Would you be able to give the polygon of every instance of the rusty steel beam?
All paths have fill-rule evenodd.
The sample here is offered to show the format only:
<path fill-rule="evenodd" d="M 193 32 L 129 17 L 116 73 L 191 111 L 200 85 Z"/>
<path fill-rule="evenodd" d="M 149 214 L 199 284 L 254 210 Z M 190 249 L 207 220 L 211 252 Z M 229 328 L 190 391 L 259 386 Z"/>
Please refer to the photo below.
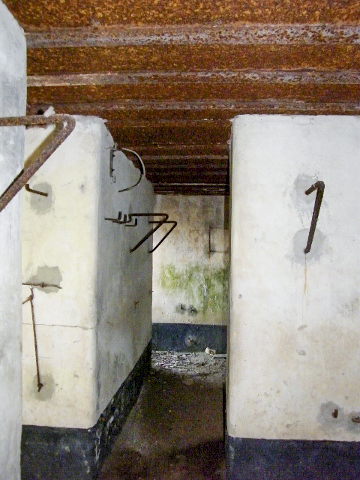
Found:
<path fill-rule="evenodd" d="M 324 71 L 313 70 L 290 70 L 282 71 L 260 70 L 187 71 L 120 72 L 72 74 L 44 75 L 31 75 L 27 77 L 27 87 L 53 87 L 119 85 L 141 85 L 186 84 L 199 84 L 211 82 L 218 84 L 234 84 L 234 82 L 241 82 L 281 84 L 296 84 L 305 85 L 309 84 L 324 85 L 360 85 L 360 72 L 356 70 Z"/>
<path fill-rule="evenodd" d="M 356 45 L 360 44 L 360 27 L 356 25 L 337 25 L 329 23 L 319 24 L 264 24 L 260 23 L 250 24 L 227 23 L 220 25 L 161 25 L 129 26 L 125 25 L 71 28 L 55 28 L 45 31 L 26 32 L 27 45 L 29 49 L 50 48 L 97 47 L 167 45 L 310 45 L 328 45 L 337 44 Z"/>
<path fill-rule="evenodd" d="M 169 154 L 161 155 L 147 155 L 149 154 L 142 155 L 142 161 L 154 162 L 157 164 L 163 162 L 165 165 L 172 162 L 182 161 L 186 158 L 188 160 L 194 160 L 202 162 L 206 162 L 219 160 L 221 165 L 222 163 L 221 161 L 228 159 L 228 155 L 205 154 L 195 155 L 185 153 L 181 155 L 173 155 Z"/>
<path fill-rule="evenodd" d="M 227 142 L 223 143 L 217 143 L 197 144 L 187 145 L 183 144 L 171 145 L 147 145 L 141 144 L 133 145 L 129 147 L 138 152 L 143 160 L 147 155 L 160 158 L 160 166 L 162 161 L 161 159 L 168 155 L 176 155 L 185 159 L 187 155 L 196 155 L 201 157 L 208 155 L 218 154 L 224 157 L 223 161 L 227 161 L 229 153 L 229 148 Z M 151 161 L 150 163 L 150 169 L 151 167 Z"/>
<path fill-rule="evenodd" d="M 328 102 L 335 103 L 339 102 L 346 103 L 359 101 L 360 84 L 330 84 L 326 85 L 312 84 L 278 84 L 250 82 L 225 84 L 208 82 L 201 84 L 178 84 L 119 86 L 92 86 L 44 87 L 32 87 L 28 89 L 28 104 L 51 104 L 56 105 L 61 98 L 63 112 L 72 113 L 73 104 L 77 109 L 79 100 L 88 108 L 104 105 L 108 107 L 105 118 L 110 121 L 117 120 L 129 124 L 133 119 L 123 115 L 115 107 L 131 100 L 136 107 L 136 102 L 143 101 L 147 106 L 151 102 L 173 102 L 176 106 L 180 102 L 213 101 L 228 101 L 244 102 L 262 100 L 262 101 L 275 99 L 279 101 L 289 100 L 293 101 L 298 100 L 323 104 Z M 196 115 L 192 110 L 185 110 L 181 115 L 172 116 L 171 121 L 220 121 L 219 112 L 212 112 L 210 108 L 207 112 Z M 163 122 L 163 116 L 151 114 L 151 110 L 143 110 L 143 114 L 136 119 L 136 123 L 155 122 L 160 126 Z M 171 115 L 167 115 L 166 121 L 170 120 Z M 96 116 L 96 111 L 90 113 Z"/>
<path fill-rule="evenodd" d="M 356 44 L 349 45 L 337 43 L 329 45 L 223 45 L 156 45 L 129 47 L 89 47 L 34 49 L 28 50 L 27 61 L 29 75 L 44 75 L 94 73 L 104 73 L 117 71 L 158 71 L 175 70 L 179 71 L 214 70 L 289 70 L 317 69 L 322 70 L 360 70 L 360 45 Z"/>
<path fill-rule="evenodd" d="M 186 155 L 190 152 L 195 155 L 205 156 L 208 151 L 209 155 L 218 152 L 224 152 L 228 153 L 228 145 L 222 143 L 214 144 L 216 143 L 197 144 L 188 145 L 186 144 L 172 145 L 159 145 L 155 146 L 151 145 L 146 145 L 138 144 L 137 147 L 138 152 L 142 157 L 148 155 L 152 156 L 177 155 Z"/>
<path fill-rule="evenodd" d="M 196 144 L 208 142 L 221 143 L 225 144 L 230 137 L 231 129 L 231 124 L 229 121 L 227 126 L 221 127 L 201 126 L 189 129 L 185 127 L 164 127 L 160 128 L 146 127 L 139 127 L 139 128 L 106 123 L 115 141 L 120 146 L 128 148 L 130 144 L 133 145 L 146 143 L 149 145 L 163 145 Z"/>
<path fill-rule="evenodd" d="M 214 169 L 209 171 L 205 168 L 200 168 L 177 170 L 173 171 L 170 164 L 167 171 L 156 172 L 155 170 L 147 171 L 146 176 L 150 179 L 155 183 L 171 181 L 169 182 L 179 182 L 184 183 L 190 182 L 196 177 L 197 182 L 213 183 L 211 181 L 226 181 L 228 174 L 228 170 L 220 170 Z"/>
<path fill-rule="evenodd" d="M 173 194 L 196 195 L 229 195 L 229 184 L 220 184 L 188 183 L 187 184 L 181 183 L 170 183 L 158 184 L 153 184 L 155 194 Z"/>
<path fill-rule="evenodd" d="M 332 23 L 339 25 L 360 21 L 359 0 L 244 0 L 240 2 L 236 0 L 187 0 L 166 2 L 150 0 L 124 0 L 120 2 L 116 0 L 65 0 L 54 2 L 54 0 L 27 0 L 26 2 L 17 0 L 5 0 L 5 3 L 26 31 L 30 29 L 53 28 L 89 27 L 93 29 L 100 29 L 105 25 L 117 25 L 124 28 L 129 25 L 154 25 L 165 26 L 196 25 L 203 24 L 221 26 L 230 22 L 237 22 L 241 25 L 253 23 L 268 24 L 325 24 Z"/>
<path fill-rule="evenodd" d="M 311 114 L 316 114 L 317 110 L 324 112 L 347 112 L 345 111 L 359 112 L 360 106 L 360 100 L 357 102 L 317 102 L 288 99 L 270 99 L 247 100 L 243 99 L 204 99 L 184 101 L 158 100 L 151 101 L 147 100 L 127 99 L 115 103 L 107 102 L 68 104 L 54 103 L 55 108 L 63 110 L 68 109 L 74 114 L 91 115 L 93 111 L 104 116 L 106 112 L 153 111 L 167 111 L 171 112 L 186 111 L 227 110 L 232 114 L 252 112 L 255 110 L 262 113 L 266 110 L 270 113 L 280 110 L 290 112 L 308 112 Z M 40 108 L 43 104 L 37 104 Z"/>
<path fill-rule="evenodd" d="M 37 158 L 29 166 L 24 168 L 0 197 L 0 213 L 17 193 L 27 184 L 30 179 L 54 152 L 65 140 L 75 128 L 75 119 L 67 115 L 54 115 L 49 117 L 41 116 L 12 117 L 0 118 L 0 127 L 28 126 L 29 127 L 34 126 L 55 125 L 55 131 L 51 137 L 45 144 Z"/>

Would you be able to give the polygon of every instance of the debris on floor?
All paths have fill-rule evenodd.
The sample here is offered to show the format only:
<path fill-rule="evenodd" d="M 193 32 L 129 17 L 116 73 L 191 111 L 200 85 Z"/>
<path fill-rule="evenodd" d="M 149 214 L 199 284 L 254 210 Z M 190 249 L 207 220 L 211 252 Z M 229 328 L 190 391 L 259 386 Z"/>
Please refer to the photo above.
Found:
<path fill-rule="evenodd" d="M 224 418 L 223 389 L 226 373 L 226 357 L 199 353 L 152 352 L 152 370 L 144 385 L 138 401 L 129 416 L 100 475 L 100 480 L 218 480 L 225 479 L 224 428 Z"/>

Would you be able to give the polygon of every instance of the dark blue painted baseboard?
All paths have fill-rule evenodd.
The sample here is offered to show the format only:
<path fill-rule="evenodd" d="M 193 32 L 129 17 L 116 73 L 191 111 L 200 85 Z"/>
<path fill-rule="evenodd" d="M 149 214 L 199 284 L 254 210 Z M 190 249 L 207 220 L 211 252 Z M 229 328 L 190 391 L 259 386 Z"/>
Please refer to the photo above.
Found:
<path fill-rule="evenodd" d="M 227 480 L 360 480 L 360 442 L 309 441 L 303 440 L 280 440 L 248 439 L 236 438 L 228 436 L 226 440 L 227 472 Z"/>
<path fill-rule="evenodd" d="M 227 349 L 227 327 L 219 325 L 201 325 L 187 324 L 165 323 L 154 323 L 152 329 L 152 342 L 153 350 L 167 351 L 168 350 L 179 352 L 198 352 L 203 351 L 208 347 L 215 350 L 219 354 L 225 354 Z"/>
<path fill-rule="evenodd" d="M 144 379 L 149 371 L 151 362 L 151 344 L 150 342 L 134 368 L 101 415 L 97 423 L 90 429 L 43 427 L 31 425 L 24 425 L 22 431 L 21 460 L 21 480 L 83 480 L 96 479 L 103 463 L 110 451 L 116 437 L 120 432 L 126 420 L 140 393 Z"/>

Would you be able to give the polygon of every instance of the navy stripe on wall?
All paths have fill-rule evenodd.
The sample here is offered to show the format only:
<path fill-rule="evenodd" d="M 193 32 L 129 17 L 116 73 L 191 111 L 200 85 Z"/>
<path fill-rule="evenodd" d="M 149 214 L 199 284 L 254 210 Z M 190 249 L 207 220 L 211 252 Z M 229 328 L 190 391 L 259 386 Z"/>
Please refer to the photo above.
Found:
<path fill-rule="evenodd" d="M 152 344 L 153 350 L 164 351 L 170 350 L 177 352 L 202 352 L 208 347 L 215 350 L 217 354 L 225 354 L 227 349 L 227 327 L 220 325 L 200 325 L 188 324 L 166 323 L 154 323 L 152 327 Z"/>
<path fill-rule="evenodd" d="M 360 479 L 360 442 L 289 440 L 273 440 L 242 438 L 236 438 L 228 436 L 226 443 L 227 467 L 227 480 L 234 480 L 355 480 Z"/>

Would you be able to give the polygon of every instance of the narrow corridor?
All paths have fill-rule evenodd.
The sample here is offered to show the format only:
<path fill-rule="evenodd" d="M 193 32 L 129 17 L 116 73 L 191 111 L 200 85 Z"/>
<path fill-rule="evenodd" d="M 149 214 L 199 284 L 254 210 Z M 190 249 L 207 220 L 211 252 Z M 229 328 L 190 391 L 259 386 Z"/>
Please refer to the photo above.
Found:
<path fill-rule="evenodd" d="M 153 352 L 151 373 L 146 381 L 137 403 L 127 420 L 122 431 L 118 437 L 111 453 L 104 465 L 100 476 L 100 480 L 114 480 L 118 479 L 135 480 L 216 480 L 225 479 L 225 462 L 223 436 L 224 415 L 223 408 L 223 388 L 225 380 L 226 360 L 223 356 L 214 356 L 203 353 L 191 353 Z"/>

